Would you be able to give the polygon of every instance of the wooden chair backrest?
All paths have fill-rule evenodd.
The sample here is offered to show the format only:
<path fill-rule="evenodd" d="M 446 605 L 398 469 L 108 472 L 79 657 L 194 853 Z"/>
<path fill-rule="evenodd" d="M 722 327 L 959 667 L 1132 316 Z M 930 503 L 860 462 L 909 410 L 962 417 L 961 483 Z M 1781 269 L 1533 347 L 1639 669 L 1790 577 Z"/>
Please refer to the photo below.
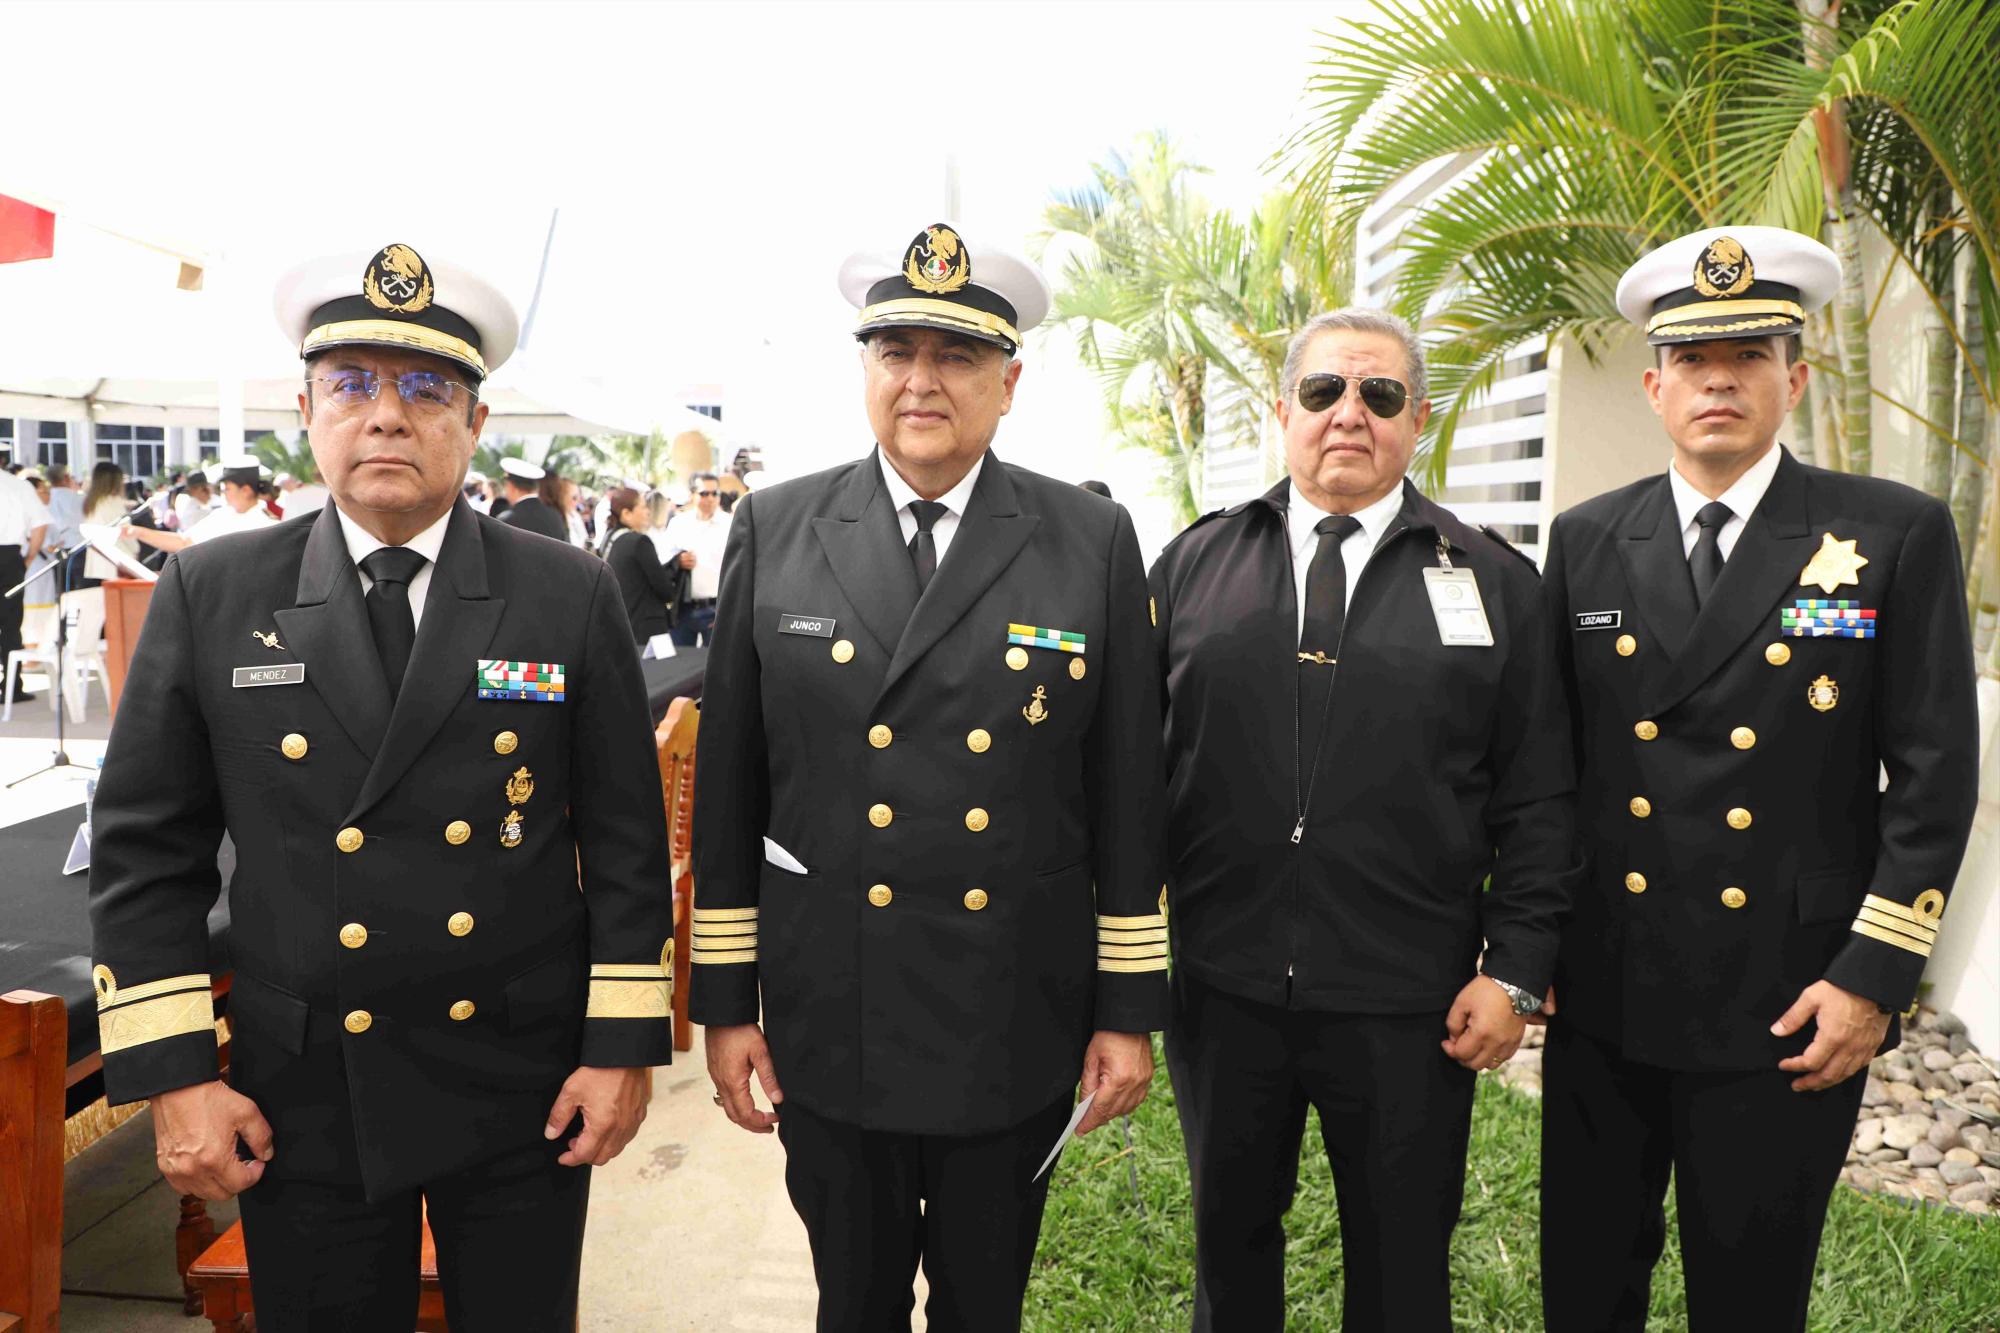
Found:
<path fill-rule="evenodd" d="M 24 1333 L 56 1333 L 61 1280 L 62 1182 L 67 1014 L 61 998 L 18 989 L 0 996 L 0 1237 L 8 1238 L 0 1244 L 0 1328 L 14 1315 Z"/>
<path fill-rule="evenodd" d="M 697 700 L 678 696 L 655 731 L 656 753 L 669 836 L 674 915 L 675 963 L 672 997 L 674 1044 L 676 1051 L 691 1050 L 692 1028 L 687 1012 L 692 972 L 688 955 L 691 938 L 692 900 L 695 888 L 692 867 L 692 819 L 699 710 Z"/>

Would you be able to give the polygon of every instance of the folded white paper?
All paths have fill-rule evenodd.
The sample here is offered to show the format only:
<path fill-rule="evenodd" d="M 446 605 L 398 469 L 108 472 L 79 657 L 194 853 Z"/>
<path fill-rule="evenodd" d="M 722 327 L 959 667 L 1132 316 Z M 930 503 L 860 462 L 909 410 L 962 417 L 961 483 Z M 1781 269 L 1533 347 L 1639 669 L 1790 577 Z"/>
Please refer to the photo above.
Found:
<path fill-rule="evenodd" d="M 1078 1126 L 1084 1118 L 1093 1102 L 1096 1094 L 1094 1092 L 1084 1097 L 1076 1106 L 1070 1118 L 1038 1170 L 1030 1180 L 1037 1179 L 1047 1171 L 1070 1140 Z"/>
<path fill-rule="evenodd" d="M 810 873 L 802 864 L 785 849 L 767 836 L 763 838 L 765 858 L 769 862 L 793 873 L 804 874 Z"/>
<path fill-rule="evenodd" d="M 652 656 L 656 660 L 666 659 L 675 656 L 676 648 L 670 632 L 650 636 L 648 641 Z"/>

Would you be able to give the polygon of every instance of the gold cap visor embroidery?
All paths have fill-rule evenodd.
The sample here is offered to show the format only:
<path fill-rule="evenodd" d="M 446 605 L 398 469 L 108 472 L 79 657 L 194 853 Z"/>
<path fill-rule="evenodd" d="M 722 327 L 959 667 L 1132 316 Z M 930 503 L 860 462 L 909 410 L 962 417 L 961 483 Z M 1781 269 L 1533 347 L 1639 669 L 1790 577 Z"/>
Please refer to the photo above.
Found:
<path fill-rule="evenodd" d="M 1795 302 L 1767 299 L 1748 299 L 1744 300 L 1707 300 L 1659 312 L 1650 318 L 1645 328 L 1649 334 L 1664 328 L 1713 318 L 1737 315 L 1778 317 L 1728 327 L 1767 327 L 1785 322 L 1803 321 L 1805 314 L 1803 308 Z"/>
<path fill-rule="evenodd" d="M 443 356 L 463 363 L 472 368 L 484 379 L 487 374 L 485 363 L 479 351 L 460 338 L 416 324 L 386 320 L 348 320 L 319 326 L 308 333 L 301 347 L 301 357 L 328 347 L 362 344 L 404 347 Z"/>
<path fill-rule="evenodd" d="M 1020 333 L 1011 323 L 995 315 L 958 303 L 922 298 L 900 298 L 867 306 L 861 310 L 857 326 L 858 331 L 868 331 L 871 325 L 892 326 L 899 317 L 929 321 L 991 336 L 1001 337 L 1018 348 L 1022 341 Z"/>

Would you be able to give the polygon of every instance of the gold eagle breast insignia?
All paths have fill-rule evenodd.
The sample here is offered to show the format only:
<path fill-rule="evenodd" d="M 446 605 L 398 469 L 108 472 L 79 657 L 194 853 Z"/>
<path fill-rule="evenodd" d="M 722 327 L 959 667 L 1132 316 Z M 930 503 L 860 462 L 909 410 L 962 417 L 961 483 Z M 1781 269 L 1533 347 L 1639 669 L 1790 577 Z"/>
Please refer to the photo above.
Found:
<path fill-rule="evenodd" d="M 971 262 L 962 240 L 952 228 L 938 223 L 928 228 L 913 240 L 906 254 L 904 276 L 911 286 L 921 292 L 939 294 L 957 292 L 971 282 Z"/>
<path fill-rule="evenodd" d="M 1694 265 L 1693 285 L 1702 296 L 1710 298 L 1726 298 L 1736 296 L 1747 290 L 1755 280 L 1754 264 L 1739 242 L 1727 236 L 1717 238 L 1708 245 Z"/>
<path fill-rule="evenodd" d="M 362 292 L 369 303 L 378 309 L 404 315 L 416 315 L 430 306 L 434 292 L 433 280 L 425 263 L 414 249 L 405 244 L 392 244 L 385 247 L 372 259 L 364 273 Z"/>

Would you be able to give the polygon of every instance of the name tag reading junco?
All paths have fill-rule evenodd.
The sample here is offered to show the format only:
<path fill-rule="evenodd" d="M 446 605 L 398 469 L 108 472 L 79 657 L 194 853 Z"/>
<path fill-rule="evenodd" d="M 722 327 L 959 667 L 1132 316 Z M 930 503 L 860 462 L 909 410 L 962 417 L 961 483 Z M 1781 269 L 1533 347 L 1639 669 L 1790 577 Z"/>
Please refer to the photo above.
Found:
<path fill-rule="evenodd" d="M 1461 568 L 1426 568 L 1423 572 L 1441 643 L 1446 646 L 1494 646 L 1494 641 L 1473 570 Z"/>
<path fill-rule="evenodd" d="M 833 617 L 791 613 L 781 613 L 778 632 L 782 634 L 802 635 L 825 638 L 831 638 L 836 622 Z"/>
<path fill-rule="evenodd" d="M 305 663 L 290 663 L 265 667 L 240 667 L 232 670 L 232 687 L 240 688 L 304 683 L 305 677 Z"/>

